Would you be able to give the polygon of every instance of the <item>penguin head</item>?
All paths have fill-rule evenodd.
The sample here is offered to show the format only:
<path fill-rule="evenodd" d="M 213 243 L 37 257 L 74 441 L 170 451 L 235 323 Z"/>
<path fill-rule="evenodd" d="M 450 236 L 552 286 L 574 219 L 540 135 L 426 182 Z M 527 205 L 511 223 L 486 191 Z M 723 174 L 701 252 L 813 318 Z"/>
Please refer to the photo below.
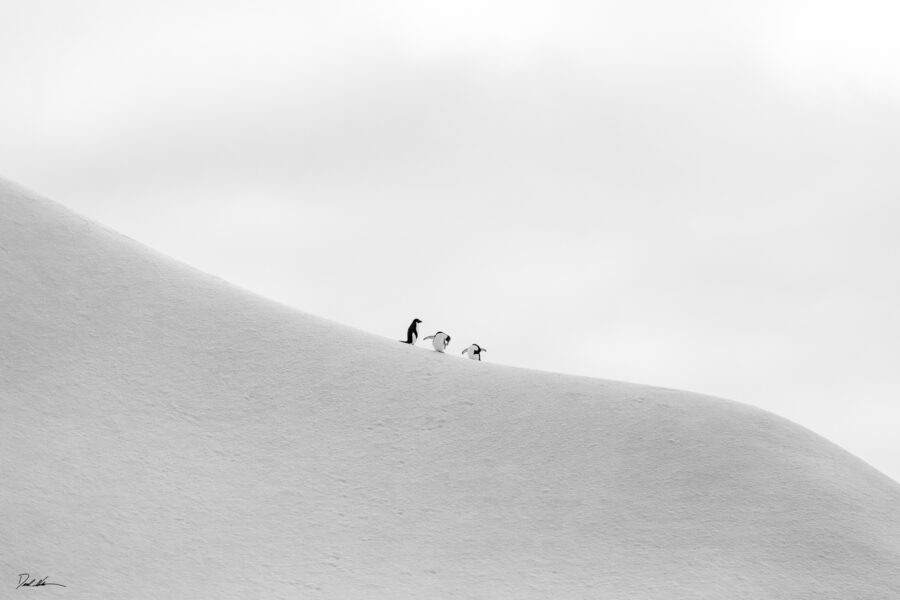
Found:
<path fill-rule="evenodd" d="M 413 321 L 414 324 L 418 324 L 422 322 L 420 319 L 416 318 Z"/>

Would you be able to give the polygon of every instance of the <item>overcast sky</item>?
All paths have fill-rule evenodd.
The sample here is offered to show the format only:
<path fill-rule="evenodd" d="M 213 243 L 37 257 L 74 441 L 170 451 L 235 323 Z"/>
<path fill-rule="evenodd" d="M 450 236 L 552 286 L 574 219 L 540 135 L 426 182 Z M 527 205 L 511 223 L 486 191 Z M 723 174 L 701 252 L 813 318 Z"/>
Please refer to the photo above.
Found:
<path fill-rule="evenodd" d="M 890 1 L 475 2 L 78 1 L 0 0 L 0 174 L 196 267 L 308 312 L 399 340 L 413 316 L 451 335 L 450 360 L 472 341 L 483 345 L 490 362 L 687 389 L 758 405 L 814 429 L 900 481 L 900 60 L 900 4 Z"/>

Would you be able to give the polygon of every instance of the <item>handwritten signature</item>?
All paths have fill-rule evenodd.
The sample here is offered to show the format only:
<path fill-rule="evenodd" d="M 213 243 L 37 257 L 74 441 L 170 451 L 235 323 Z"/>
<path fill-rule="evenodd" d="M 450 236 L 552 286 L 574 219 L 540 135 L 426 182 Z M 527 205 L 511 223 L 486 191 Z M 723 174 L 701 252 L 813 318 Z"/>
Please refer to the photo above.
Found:
<path fill-rule="evenodd" d="M 18 575 L 19 581 L 16 589 L 23 587 L 34 587 L 51 585 L 63 587 L 67 587 L 65 585 L 57 583 L 49 582 L 47 580 L 49 576 L 43 578 L 39 580 L 36 578 L 31 578 L 30 573 L 22 573 Z"/>

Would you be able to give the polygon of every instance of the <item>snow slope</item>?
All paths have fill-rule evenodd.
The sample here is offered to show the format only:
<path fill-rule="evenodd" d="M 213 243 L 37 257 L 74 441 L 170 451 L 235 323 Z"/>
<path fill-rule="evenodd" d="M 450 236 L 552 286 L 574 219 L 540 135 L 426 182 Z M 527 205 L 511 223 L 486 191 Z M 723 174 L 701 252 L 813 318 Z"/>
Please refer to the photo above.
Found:
<path fill-rule="evenodd" d="M 0 598 L 32 594 L 73 598 L 386 598 L 820 599 L 884 600 L 900 598 L 900 486 L 833 444 L 790 422 L 748 406 L 679 391 L 528 371 L 455 358 L 351 329 L 269 302 L 173 261 L 9 183 L 0 183 L 0 479 Z M 15 590 L 20 572 L 68 586 Z"/>

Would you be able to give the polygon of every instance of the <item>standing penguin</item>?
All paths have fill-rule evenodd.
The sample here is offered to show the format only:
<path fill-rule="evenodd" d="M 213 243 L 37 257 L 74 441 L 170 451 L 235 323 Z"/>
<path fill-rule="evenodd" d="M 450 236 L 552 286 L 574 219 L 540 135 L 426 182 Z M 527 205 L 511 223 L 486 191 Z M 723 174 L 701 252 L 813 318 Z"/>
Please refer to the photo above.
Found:
<path fill-rule="evenodd" d="M 486 349 L 482 348 L 477 344 L 472 344 L 461 352 L 465 356 L 468 352 L 468 357 L 473 360 L 481 361 L 481 353 L 486 351 Z"/>
<path fill-rule="evenodd" d="M 407 340 L 399 340 L 403 343 L 414 345 L 417 341 L 418 335 L 417 325 L 422 322 L 419 318 L 415 318 L 410 325 L 407 332 Z"/>
<path fill-rule="evenodd" d="M 447 347 L 450 341 L 451 337 L 442 331 L 438 331 L 436 334 L 422 338 L 425 340 L 432 339 L 435 351 L 443 353 Z"/>

